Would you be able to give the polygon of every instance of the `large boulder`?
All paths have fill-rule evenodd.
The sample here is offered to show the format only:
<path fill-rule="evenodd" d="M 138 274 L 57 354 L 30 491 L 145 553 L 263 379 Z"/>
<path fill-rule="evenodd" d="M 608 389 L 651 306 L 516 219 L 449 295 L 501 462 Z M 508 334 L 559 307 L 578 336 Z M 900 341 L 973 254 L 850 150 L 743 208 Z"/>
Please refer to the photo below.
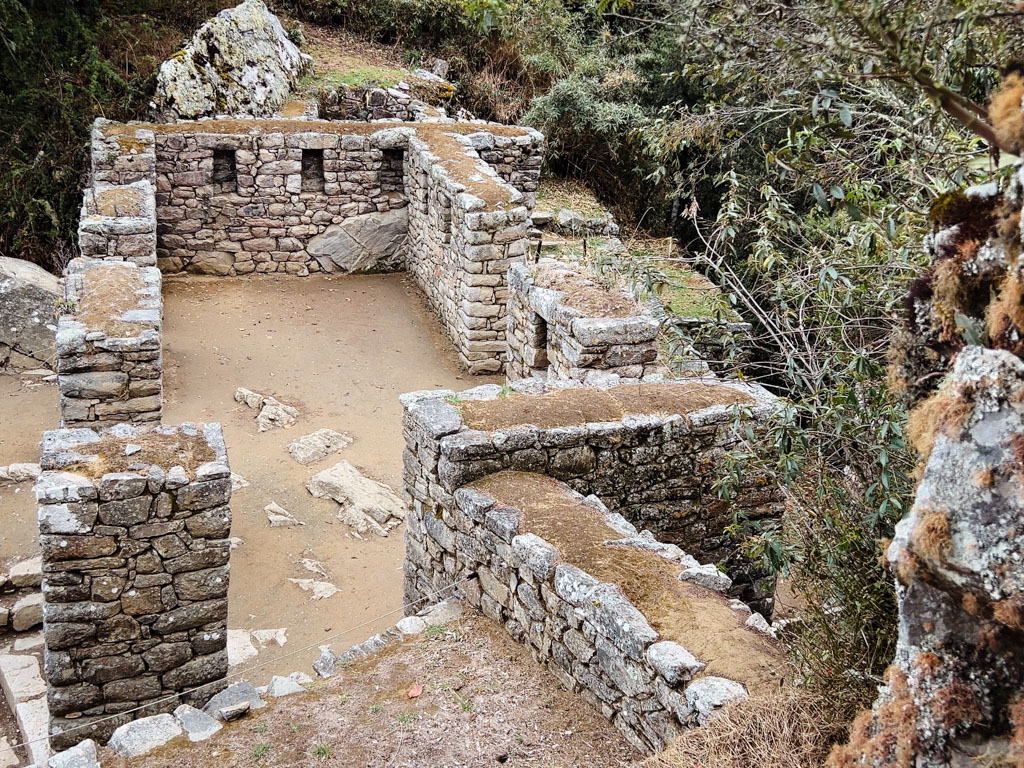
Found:
<path fill-rule="evenodd" d="M 311 60 L 289 40 L 280 22 L 261 0 L 246 0 L 238 6 L 222 11 L 201 26 L 186 46 L 161 65 L 158 75 L 154 103 L 159 118 L 168 121 L 218 115 L 247 115 L 265 117 L 272 115 L 283 105 L 296 81 L 309 67 Z"/>
<path fill-rule="evenodd" d="M 306 250 L 326 272 L 355 273 L 376 273 L 400 271 L 404 269 L 405 245 L 408 232 L 408 211 L 405 207 L 381 212 L 369 213 L 351 217 L 336 225 L 331 226 L 308 243 Z"/>
<path fill-rule="evenodd" d="M 62 293 L 58 278 L 36 265 L 20 259 L 0 256 L 0 368 L 5 367 L 27 369 L 53 365 L 55 354 L 55 302 Z"/>

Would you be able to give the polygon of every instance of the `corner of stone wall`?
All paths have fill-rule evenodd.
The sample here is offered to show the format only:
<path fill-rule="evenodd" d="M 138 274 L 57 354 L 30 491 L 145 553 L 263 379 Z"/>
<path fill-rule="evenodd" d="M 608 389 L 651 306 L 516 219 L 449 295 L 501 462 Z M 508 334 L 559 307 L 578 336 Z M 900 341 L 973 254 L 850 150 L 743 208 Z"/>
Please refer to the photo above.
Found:
<path fill-rule="evenodd" d="M 638 304 L 634 315 L 618 317 L 591 315 L 572 306 L 563 291 L 537 286 L 535 276 L 538 270 L 556 270 L 577 275 L 588 274 L 584 268 L 551 259 L 542 259 L 534 264 L 512 264 L 509 271 L 508 322 L 508 364 L 506 372 L 510 380 L 534 377 L 580 381 L 585 383 L 628 382 L 662 379 L 667 370 L 658 363 L 658 336 L 662 323 L 646 305 Z"/>
<path fill-rule="evenodd" d="M 51 742 L 56 750 L 65 749 L 88 737 L 104 743 L 118 726 L 133 719 L 173 710 L 183 702 L 201 705 L 222 687 L 227 671 L 227 607 L 231 480 L 221 426 L 214 424 L 143 428 L 122 424 L 99 432 L 88 429 L 60 429 L 43 434 L 43 471 L 36 484 L 44 602 L 45 675 L 47 679 Z"/>

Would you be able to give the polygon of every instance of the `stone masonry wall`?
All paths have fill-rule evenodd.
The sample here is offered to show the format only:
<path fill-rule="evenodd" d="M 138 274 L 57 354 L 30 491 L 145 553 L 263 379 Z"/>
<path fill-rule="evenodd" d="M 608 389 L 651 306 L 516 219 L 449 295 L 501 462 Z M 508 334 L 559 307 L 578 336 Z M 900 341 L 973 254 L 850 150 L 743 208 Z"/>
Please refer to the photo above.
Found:
<path fill-rule="evenodd" d="M 473 374 L 502 371 L 505 355 L 506 273 L 510 263 L 526 254 L 527 222 L 540 173 L 543 138 L 537 131 L 478 123 L 419 123 L 343 124 L 312 120 L 210 120 L 161 126 L 118 125 L 99 120 L 94 131 L 94 181 L 86 193 L 85 211 L 99 210 L 112 199 L 94 190 L 111 179 L 121 183 L 118 200 L 129 199 L 147 210 L 149 165 L 139 160 L 139 146 L 154 152 L 156 259 L 162 272 L 188 271 L 222 275 L 270 272 L 304 275 L 341 265 L 335 254 L 339 249 L 360 251 L 345 264 L 359 262 L 361 272 L 408 266 L 457 348 L 461 360 Z M 120 246 L 109 238 L 90 241 L 99 225 L 83 223 L 81 239 L 94 252 L 116 259 Z M 139 216 L 107 206 L 114 216 L 97 218 L 107 230 L 118 231 L 123 217 L 127 230 Z"/>
<path fill-rule="evenodd" d="M 57 430 L 43 434 L 43 471 L 36 485 L 43 578 L 45 661 L 52 746 L 59 751 L 89 737 L 104 743 L 116 727 L 137 717 L 172 711 L 183 701 L 200 705 L 224 686 L 219 683 L 227 674 L 227 606 L 231 481 L 220 424 L 185 425 L 144 428 L 121 425 L 99 432 L 87 429 Z M 164 697 L 201 685 L 203 690 L 160 701 Z M 135 714 L 127 711 L 151 703 Z"/>
<path fill-rule="evenodd" d="M 409 141 L 406 182 L 410 203 L 409 226 L 410 238 L 407 265 L 455 345 L 461 362 L 473 373 L 496 373 L 503 369 L 506 349 L 505 328 L 506 323 L 507 271 L 512 260 L 522 258 L 526 251 L 528 209 L 523 203 L 523 195 L 514 189 L 507 208 L 495 208 L 471 193 L 447 169 L 428 143 L 412 136 Z M 467 139 L 448 149 L 471 159 L 474 155 Z M 479 173 L 495 175 L 490 168 L 478 160 Z"/>
<path fill-rule="evenodd" d="M 160 421 L 162 409 L 162 305 L 160 272 L 154 267 L 140 267 L 131 262 L 109 262 L 80 258 L 72 261 L 66 271 L 65 313 L 60 317 L 56 334 L 58 383 L 61 394 L 62 424 L 68 427 L 125 422 Z"/>
<path fill-rule="evenodd" d="M 569 304 L 563 292 L 538 285 L 535 277 L 538 273 L 583 274 L 583 269 L 549 259 L 542 259 L 534 265 L 514 264 L 509 269 L 508 330 L 508 363 L 506 374 L 511 381 L 533 376 L 589 382 L 614 374 L 624 381 L 638 380 L 665 372 L 657 363 L 660 321 L 639 304 L 634 314 L 620 317 L 605 317 L 577 309 Z"/>
<path fill-rule="evenodd" d="M 725 453 L 740 446 L 743 436 L 735 424 L 735 407 L 717 404 L 682 416 L 662 414 L 627 416 L 616 421 L 542 428 L 529 425 L 491 431 L 467 428 L 457 403 L 504 398 L 507 390 L 487 384 L 458 394 L 444 390 L 404 396 L 404 488 L 416 510 L 451 508 L 451 495 L 459 488 L 489 474 L 506 469 L 548 474 L 586 495 L 592 494 L 638 527 L 651 530 L 659 540 L 678 545 L 704 563 L 719 563 L 734 581 L 731 593 L 770 619 L 773 603 L 774 579 L 745 559 L 726 530 L 737 514 L 771 525 L 781 519 L 784 508 L 778 489 L 766 486 L 766 479 L 750 471 L 741 478 L 737 494 L 730 501 L 719 498 L 714 485 L 725 472 Z M 745 425 L 757 432 L 759 423 L 777 406 L 775 398 L 756 384 L 707 380 L 703 384 L 735 390 L 753 399 L 743 406 Z M 555 391 L 537 380 L 525 380 L 512 384 L 513 398 Z M 573 386 L 563 381 L 557 387 Z"/>
<path fill-rule="evenodd" d="M 130 261 L 141 266 L 156 266 L 157 227 L 154 197 L 156 161 L 153 132 L 142 128 L 134 128 L 108 136 L 104 134 L 105 121 L 97 121 L 91 136 L 92 179 L 84 192 L 79 227 L 79 248 L 82 256 L 115 261 Z"/>

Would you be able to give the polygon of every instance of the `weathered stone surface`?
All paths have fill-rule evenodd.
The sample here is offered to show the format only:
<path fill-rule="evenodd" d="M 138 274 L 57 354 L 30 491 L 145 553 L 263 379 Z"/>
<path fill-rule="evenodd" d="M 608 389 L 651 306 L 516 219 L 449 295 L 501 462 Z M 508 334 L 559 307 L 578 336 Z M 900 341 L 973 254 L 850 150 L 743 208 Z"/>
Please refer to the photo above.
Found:
<path fill-rule="evenodd" d="M 352 443 L 352 438 L 348 434 L 329 429 L 319 429 L 289 444 L 287 448 L 289 455 L 300 464 L 307 465 L 345 448 Z"/>
<path fill-rule="evenodd" d="M 261 0 L 246 0 L 235 8 L 224 10 L 201 26 L 182 51 L 162 64 L 158 73 L 155 100 L 158 114 L 165 120 L 210 116 L 215 114 L 269 116 L 281 107 L 298 78 L 308 66 L 309 61 L 288 38 L 281 24 Z"/>
<path fill-rule="evenodd" d="M 44 601 L 42 593 L 32 593 L 17 600 L 11 610 L 10 623 L 13 629 L 18 632 L 26 631 L 41 625 L 43 621 L 43 605 Z"/>
<path fill-rule="evenodd" d="M 291 695 L 305 693 L 305 689 L 290 677 L 273 676 L 267 688 L 267 695 L 274 698 L 279 698 Z"/>
<path fill-rule="evenodd" d="M 646 657 L 652 666 L 665 680 L 671 687 L 688 681 L 696 674 L 702 671 L 706 665 L 699 661 L 686 649 L 674 642 L 668 641 L 659 641 L 651 645 L 646 652 Z"/>
<path fill-rule="evenodd" d="M 3 654 L 0 658 L 0 684 L 9 707 L 13 711 L 18 703 L 39 697 L 46 693 L 46 686 L 40 674 L 39 664 L 35 656 L 27 655 Z"/>
<path fill-rule="evenodd" d="M 369 213 L 348 218 L 344 222 L 330 227 L 307 244 L 306 249 L 325 272 L 338 272 L 348 274 L 390 272 L 398 271 L 404 268 L 404 246 L 408 230 L 408 208 L 401 208 L 380 212 Z"/>
<path fill-rule="evenodd" d="M 347 513 L 367 516 L 380 525 L 386 524 L 391 519 L 402 520 L 405 516 L 406 508 L 400 498 L 387 486 L 364 476 L 347 461 L 342 461 L 332 467 L 317 474 L 307 483 L 307 488 L 312 495 L 318 498 L 330 498 L 339 503 Z"/>
<path fill-rule="evenodd" d="M 219 720 L 225 720 L 222 710 L 244 703 L 249 705 L 245 711 L 260 709 L 266 706 L 265 702 L 261 699 L 254 686 L 247 682 L 239 682 L 231 685 L 211 698 L 203 709 L 204 712 Z"/>
<path fill-rule="evenodd" d="M 181 725 L 191 742 L 197 742 L 204 741 L 210 738 L 223 728 L 222 724 L 202 711 L 184 703 L 176 708 L 173 714 Z"/>
<path fill-rule="evenodd" d="M 109 741 L 108 746 L 116 751 L 121 756 L 129 759 L 139 757 L 165 745 L 183 733 L 182 726 L 176 718 L 169 714 L 161 714 L 133 721 L 117 728 Z"/>
<path fill-rule="evenodd" d="M 5 366 L 26 369 L 44 366 L 54 367 L 56 352 L 54 310 L 55 301 L 62 295 L 57 278 L 35 264 L 8 256 L 0 256 L 0 368 Z"/>
<path fill-rule="evenodd" d="M 99 768 L 96 742 L 91 739 L 86 739 L 75 746 L 51 756 L 47 764 L 48 768 Z"/>
<path fill-rule="evenodd" d="M 686 702 L 693 712 L 693 716 L 698 724 L 703 725 L 708 721 L 715 711 L 730 702 L 747 698 L 747 693 L 743 685 L 734 681 L 719 677 L 707 676 L 698 679 L 690 684 L 684 692 Z"/>
<path fill-rule="evenodd" d="M 680 581 L 688 581 L 709 589 L 721 592 L 727 592 L 732 585 L 732 580 L 718 569 L 714 564 L 706 564 L 685 568 L 679 575 Z"/>

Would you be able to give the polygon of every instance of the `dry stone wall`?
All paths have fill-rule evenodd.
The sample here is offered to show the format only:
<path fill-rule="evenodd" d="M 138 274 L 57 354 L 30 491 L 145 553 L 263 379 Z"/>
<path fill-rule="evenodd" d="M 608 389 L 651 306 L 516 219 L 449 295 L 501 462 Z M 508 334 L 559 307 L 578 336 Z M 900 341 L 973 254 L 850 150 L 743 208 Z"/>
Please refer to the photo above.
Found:
<path fill-rule="evenodd" d="M 595 577 L 584 564 L 569 558 L 570 547 L 560 548 L 531 530 L 530 513 L 549 514 L 551 503 L 557 504 L 569 537 L 581 535 L 583 530 L 596 527 L 610 558 L 628 553 L 628 566 L 647 571 L 651 589 L 658 589 L 658 573 L 672 581 L 678 572 L 697 566 L 696 560 L 672 545 L 659 544 L 652 536 L 643 535 L 618 514 L 610 513 L 596 497 L 586 498 L 551 478 L 521 473 L 503 473 L 492 477 L 521 491 L 542 490 L 541 508 L 528 511 L 507 504 L 485 485 L 458 488 L 442 505 L 417 504 L 417 513 L 409 517 L 405 567 L 407 596 L 418 599 L 455 585 L 471 604 L 505 627 L 515 639 L 530 647 L 536 660 L 549 668 L 566 688 L 579 693 L 611 720 L 636 748 L 648 752 L 661 750 L 686 727 L 701 725 L 721 705 L 748 696 L 744 683 L 708 672 L 707 664 L 678 642 L 656 629 L 618 584 Z M 772 651 L 756 631 L 743 628 L 750 612 L 730 607 L 726 598 L 709 590 L 699 590 L 704 611 L 718 612 L 722 644 L 739 646 L 751 659 L 762 659 L 769 668 Z M 661 618 L 677 609 L 680 621 L 688 609 L 674 602 L 679 596 L 668 589 L 662 599 Z M 760 668 L 741 671 L 748 683 L 759 683 Z"/>
<path fill-rule="evenodd" d="M 88 429 L 61 429 L 43 434 L 43 471 L 36 484 L 44 602 L 45 675 L 47 679 L 51 740 L 55 749 L 67 748 L 87 737 L 105 742 L 116 727 L 135 718 L 173 710 L 183 702 L 200 705 L 220 689 L 227 670 L 227 606 L 231 481 L 220 424 L 143 428 L 122 424 L 99 432 Z M 201 691 L 160 699 L 202 685 Z"/>
<path fill-rule="evenodd" d="M 98 120 L 91 134 L 92 179 L 84 192 L 79 227 L 79 248 L 82 256 L 114 261 L 130 261 L 141 266 L 156 266 L 157 225 L 154 192 L 156 163 L 153 132 L 143 128 L 130 128 L 108 136 L 104 131 L 107 121 Z"/>
<path fill-rule="evenodd" d="M 419 123 L 341 124 L 312 120 L 211 120 L 167 125 L 118 125 L 98 120 L 94 133 L 94 179 L 86 194 L 81 240 L 85 250 L 108 259 L 129 258 L 149 265 L 155 259 L 161 270 L 227 275 L 276 272 L 303 276 L 319 271 L 364 272 L 409 269 L 441 319 L 464 364 L 474 373 L 499 372 L 505 362 L 506 274 L 510 263 L 525 256 L 528 233 L 527 224 L 541 169 L 543 139 L 537 131 L 478 123 Z M 154 210 L 155 246 L 147 239 L 145 263 L 117 239 L 122 231 L 134 237 L 137 210 Z M 129 210 L 110 206 L 110 185 L 116 183 L 118 200 L 149 201 L 147 184 L 153 187 L 152 203 Z"/>
<path fill-rule="evenodd" d="M 162 305 L 160 272 L 154 267 L 140 267 L 131 262 L 109 262 L 79 257 L 71 262 L 66 271 L 64 314 L 59 319 L 56 336 L 58 384 L 61 394 L 62 425 L 69 427 L 124 422 L 151 422 L 160 420 L 162 409 Z"/>
<path fill-rule="evenodd" d="M 720 499 L 714 485 L 726 473 L 726 452 L 742 446 L 743 435 L 735 423 L 737 405 L 714 404 L 682 415 L 661 412 L 647 415 L 629 415 L 598 422 L 565 424 L 540 428 L 531 424 L 491 429 L 473 429 L 465 423 L 462 410 L 466 403 L 552 395 L 576 385 L 566 382 L 548 385 L 533 379 L 511 384 L 512 394 L 495 385 L 486 385 L 458 394 L 446 390 L 403 395 L 406 448 L 403 457 L 403 485 L 417 515 L 428 518 L 452 507 L 452 493 L 467 484 L 500 470 L 514 470 L 547 474 L 583 494 L 594 495 L 637 527 L 651 530 L 659 540 L 678 545 L 704 563 L 721 564 L 733 582 L 730 592 L 769 618 L 773 607 L 774 578 L 744 558 L 727 530 L 737 514 L 770 526 L 781 520 L 784 509 L 779 492 L 755 472 L 745 473 L 735 496 L 729 500 Z M 660 385 L 671 388 L 690 386 L 720 388 L 743 399 L 743 427 L 756 431 L 777 406 L 775 398 L 758 386 L 747 383 L 689 380 L 692 384 L 675 383 Z M 597 400 L 616 390 L 581 389 L 582 397 Z M 407 582 L 407 598 L 414 598 L 421 588 Z M 632 393 L 642 398 L 644 384 Z"/>
<path fill-rule="evenodd" d="M 573 307 L 562 291 L 537 285 L 536 274 L 558 273 L 583 278 L 583 269 L 549 259 L 542 259 L 534 264 L 513 264 L 509 269 L 508 328 L 508 363 L 506 374 L 510 380 L 532 377 L 575 380 L 590 383 L 615 375 L 621 381 L 639 380 L 665 374 L 663 367 L 657 364 L 660 321 L 648 310 L 638 304 L 634 313 L 624 316 L 606 317 L 600 309 L 587 311 Z"/>
<path fill-rule="evenodd" d="M 24 632 L 37 628 L 43 621 L 43 602 L 40 590 L 41 578 L 41 562 L 38 556 L 10 564 L 6 569 L 0 571 L 0 637 L 7 631 Z"/>

